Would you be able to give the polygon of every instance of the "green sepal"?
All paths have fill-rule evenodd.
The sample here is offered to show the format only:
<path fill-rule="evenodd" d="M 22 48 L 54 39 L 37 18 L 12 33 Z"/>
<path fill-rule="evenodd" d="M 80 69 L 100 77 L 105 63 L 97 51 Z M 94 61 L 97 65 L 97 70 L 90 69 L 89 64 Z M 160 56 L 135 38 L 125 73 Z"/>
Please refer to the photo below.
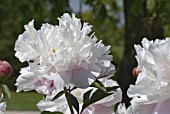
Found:
<path fill-rule="evenodd" d="M 1 82 L 0 85 L 0 86 L 2 90 L 3 95 L 6 101 L 8 101 L 10 99 L 11 95 L 10 96 L 10 91 L 7 85 Z"/>

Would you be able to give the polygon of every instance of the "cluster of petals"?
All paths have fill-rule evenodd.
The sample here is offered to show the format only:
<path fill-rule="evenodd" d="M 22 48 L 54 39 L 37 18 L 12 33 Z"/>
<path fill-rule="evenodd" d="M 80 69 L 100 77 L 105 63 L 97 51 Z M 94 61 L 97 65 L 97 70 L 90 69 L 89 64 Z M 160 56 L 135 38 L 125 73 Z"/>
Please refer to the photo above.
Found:
<path fill-rule="evenodd" d="M 138 62 L 138 67 L 136 68 L 140 70 L 139 76 L 138 74 L 137 79 L 137 80 L 135 85 L 130 85 L 130 86 L 127 93 L 129 97 L 133 98 L 131 101 L 131 105 L 129 109 L 130 110 L 135 114 L 169 114 L 170 110 L 168 107 L 170 104 L 170 50 L 169 52 L 170 44 L 170 39 L 168 38 L 161 40 L 158 39 L 154 41 L 149 41 L 148 39 L 144 38 L 142 41 L 142 47 L 139 45 L 135 45 L 136 53 L 137 53 L 136 58 Z"/>
<path fill-rule="evenodd" d="M 15 46 L 15 52 L 16 50 L 15 56 L 22 62 L 28 62 L 29 66 L 21 69 L 20 75 L 16 81 L 17 91 L 26 91 L 35 90 L 43 94 L 47 95 L 52 94 L 53 91 L 56 90 L 58 91 L 63 89 L 66 85 L 72 84 L 80 88 L 87 88 L 96 78 L 100 79 L 101 78 L 108 78 L 112 76 L 115 71 L 115 66 L 111 63 L 112 59 L 112 55 L 109 55 L 110 51 L 109 52 L 110 46 L 105 46 L 101 41 L 97 42 L 97 39 L 91 29 L 93 27 L 85 22 L 82 24 L 80 19 L 76 18 L 74 14 L 70 15 L 66 12 L 62 17 L 57 19 L 59 20 L 59 25 L 43 24 L 41 28 L 37 31 L 34 27 L 34 20 L 28 23 L 25 27 L 26 31 L 18 37 Z"/>
<path fill-rule="evenodd" d="M 122 93 L 119 87 L 114 93 L 96 102 L 95 102 L 84 109 L 84 111 L 80 114 L 126 114 L 125 111 L 126 110 L 124 106 L 119 106 L 118 110 L 116 112 L 113 110 L 113 106 L 117 103 L 121 102 L 122 97 Z M 63 95 L 57 99 L 53 101 L 50 100 L 54 97 L 48 97 L 48 95 L 45 99 L 40 101 L 37 105 L 38 108 L 42 111 L 46 111 L 55 112 L 59 111 L 64 113 L 65 114 L 70 114 L 70 112 L 66 99 L 64 95 Z M 71 91 L 71 95 L 72 93 L 77 99 L 79 103 L 79 110 L 81 111 L 83 103 L 83 97 L 84 93 L 92 89 L 92 93 L 90 94 L 93 94 L 97 89 L 93 87 L 89 87 L 85 89 L 78 88 Z M 104 80 L 102 80 L 106 87 L 114 86 L 118 86 L 118 84 L 114 81 L 110 79 L 111 80 L 102 79 Z M 76 110 L 73 108 L 74 109 L 74 113 L 77 114 Z"/>

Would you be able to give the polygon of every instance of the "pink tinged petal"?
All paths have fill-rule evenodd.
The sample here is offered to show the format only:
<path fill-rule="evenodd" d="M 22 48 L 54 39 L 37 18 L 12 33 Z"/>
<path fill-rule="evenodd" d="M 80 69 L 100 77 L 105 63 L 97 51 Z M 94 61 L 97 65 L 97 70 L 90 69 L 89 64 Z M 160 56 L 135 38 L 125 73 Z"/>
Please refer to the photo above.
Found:
<path fill-rule="evenodd" d="M 132 112 L 135 114 L 152 114 L 153 111 L 156 105 L 157 104 L 140 104 L 142 105 L 138 105 L 138 110 L 139 108 L 141 109 L 137 111 L 133 110 L 134 107 L 137 109 L 137 106 L 136 106 L 132 106 Z"/>
<path fill-rule="evenodd" d="M 88 84 L 92 81 L 89 82 L 90 79 L 95 80 L 96 79 L 94 75 L 90 73 L 92 72 L 87 70 L 83 68 L 81 69 L 72 70 L 72 74 L 71 83 L 78 87 L 82 88 L 86 88 L 90 85 Z"/>
<path fill-rule="evenodd" d="M 44 94 L 48 95 L 46 94 L 51 94 L 54 88 L 54 80 L 49 80 L 45 78 L 43 78 L 41 79 L 34 84 L 35 86 L 35 90 L 36 90 L 41 93 Z"/>
<path fill-rule="evenodd" d="M 87 109 L 86 107 L 82 113 L 83 114 L 94 114 L 95 108 L 96 107 L 87 107 Z"/>
<path fill-rule="evenodd" d="M 170 104 L 170 99 L 169 99 L 167 100 L 166 100 L 157 104 L 153 112 L 153 114 L 169 114 L 170 112 L 170 106 L 169 108 Z"/>
<path fill-rule="evenodd" d="M 106 107 L 102 105 L 95 105 L 95 109 L 94 114 L 112 114 L 114 111 L 112 106 L 110 107 Z"/>

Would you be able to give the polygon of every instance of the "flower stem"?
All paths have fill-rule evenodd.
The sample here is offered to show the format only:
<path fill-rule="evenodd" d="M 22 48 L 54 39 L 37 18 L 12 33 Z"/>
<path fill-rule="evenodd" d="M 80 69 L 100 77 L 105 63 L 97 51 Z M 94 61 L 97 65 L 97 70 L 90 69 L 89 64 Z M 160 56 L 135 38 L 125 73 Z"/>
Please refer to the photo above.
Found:
<path fill-rule="evenodd" d="M 67 102 L 70 109 L 71 114 L 75 114 L 74 113 L 70 99 L 69 94 L 66 88 L 67 87 L 64 87 L 64 91 Z"/>

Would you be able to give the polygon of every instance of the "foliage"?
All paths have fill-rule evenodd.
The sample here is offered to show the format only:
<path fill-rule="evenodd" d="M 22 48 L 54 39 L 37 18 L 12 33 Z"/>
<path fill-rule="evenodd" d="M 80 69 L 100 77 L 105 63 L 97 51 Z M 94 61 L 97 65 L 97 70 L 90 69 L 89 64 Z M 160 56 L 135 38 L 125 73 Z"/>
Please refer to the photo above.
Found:
<path fill-rule="evenodd" d="M 10 102 L 7 102 L 7 110 L 13 110 L 28 111 L 38 111 L 38 110 L 35 105 L 43 98 L 43 96 L 34 92 L 21 93 L 17 93 L 13 91 L 11 91 L 11 95 Z"/>

